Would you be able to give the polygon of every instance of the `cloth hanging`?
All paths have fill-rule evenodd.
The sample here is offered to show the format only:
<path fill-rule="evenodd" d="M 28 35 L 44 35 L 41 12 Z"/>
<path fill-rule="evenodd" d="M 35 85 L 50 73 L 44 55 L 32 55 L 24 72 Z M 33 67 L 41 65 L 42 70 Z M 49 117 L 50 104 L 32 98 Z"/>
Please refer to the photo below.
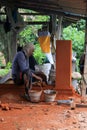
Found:
<path fill-rule="evenodd" d="M 43 53 L 49 53 L 51 51 L 50 46 L 50 36 L 40 36 L 38 39 L 39 42 Z"/>

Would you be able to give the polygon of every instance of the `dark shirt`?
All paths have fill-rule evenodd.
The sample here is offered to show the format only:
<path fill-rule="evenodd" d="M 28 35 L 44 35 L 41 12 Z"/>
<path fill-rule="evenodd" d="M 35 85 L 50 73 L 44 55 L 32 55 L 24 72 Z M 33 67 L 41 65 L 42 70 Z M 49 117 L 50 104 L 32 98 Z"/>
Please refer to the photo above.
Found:
<path fill-rule="evenodd" d="M 29 58 L 26 57 L 23 51 L 19 51 L 19 53 L 18 51 L 14 58 L 12 66 L 12 76 L 15 75 L 16 76 L 20 75 L 20 71 L 22 73 L 27 70 L 29 69 Z"/>
<path fill-rule="evenodd" d="M 29 65 L 30 69 L 35 71 L 35 65 L 37 65 L 37 63 L 33 55 L 32 54 L 29 58 Z"/>

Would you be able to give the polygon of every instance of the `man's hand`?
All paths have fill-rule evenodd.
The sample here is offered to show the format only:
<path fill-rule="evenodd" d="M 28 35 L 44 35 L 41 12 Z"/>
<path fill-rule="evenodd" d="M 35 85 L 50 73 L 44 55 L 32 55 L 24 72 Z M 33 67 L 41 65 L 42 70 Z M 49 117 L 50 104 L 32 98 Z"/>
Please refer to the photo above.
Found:
<path fill-rule="evenodd" d="M 37 75 L 37 79 L 41 82 L 42 82 L 42 78 L 38 76 Z"/>
<path fill-rule="evenodd" d="M 42 78 L 38 76 L 33 73 L 32 74 L 33 78 L 34 77 L 41 82 L 42 82 Z"/>

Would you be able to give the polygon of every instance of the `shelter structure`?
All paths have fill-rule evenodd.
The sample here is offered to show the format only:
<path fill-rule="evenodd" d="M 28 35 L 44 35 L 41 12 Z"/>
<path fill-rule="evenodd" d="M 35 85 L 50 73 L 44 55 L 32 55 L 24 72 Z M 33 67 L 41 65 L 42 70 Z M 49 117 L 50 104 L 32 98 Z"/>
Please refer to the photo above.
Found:
<path fill-rule="evenodd" d="M 87 2 L 86 0 L 74 0 L 76 1 L 70 0 L 45 0 L 47 1 L 39 0 L 0 0 L 0 6 L 5 6 L 10 5 L 8 6 L 13 6 L 13 5 L 19 8 L 30 9 L 35 11 L 47 13 L 48 15 L 48 13 L 50 14 L 54 14 L 58 15 L 56 14 L 71 16 L 82 17 L 86 17 L 86 12 L 87 14 L 86 10 Z"/>
<path fill-rule="evenodd" d="M 52 34 L 53 38 L 53 42 L 54 40 L 55 35 L 57 40 L 58 40 L 62 39 L 61 38 L 62 22 L 63 18 L 71 19 L 71 21 L 81 19 L 81 18 L 86 19 L 86 23 L 87 21 L 87 1 L 85 0 L 45 0 L 47 1 L 39 0 L 0 0 L 0 7 L 6 7 L 15 8 L 16 6 L 16 9 L 20 8 L 24 9 L 28 9 L 39 12 L 40 13 L 44 14 L 49 15 L 51 16 L 50 23 L 51 31 L 53 35 Z M 86 77 L 83 79 L 86 80 L 87 74 L 87 69 L 86 65 L 87 61 L 87 56 L 86 54 L 85 59 L 84 76 L 82 77 Z M 87 35 L 86 37 L 85 44 L 85 49 L 87 53 Z M 57 17 L 59 20 L 58 27 L 56 30 L 56 25 L 57 19 L 56 21 Z M 12 48 L 15 48 L 16 44 L 15 46 L 15 43 L 13 43 Z M 14 53 L 13 55 L 14 57 L 15 51 L 12 52 Z M 85 86 L 87 86 L 86 83 L 85 81 Z M 15 33 L 14 35 L 16 35 Z M 15 50 L 17 49 L 13 49 Z M 2 21 L 1 22 L 2 24 Z M 86 31 L 87 33 L 87 30 Z"/>

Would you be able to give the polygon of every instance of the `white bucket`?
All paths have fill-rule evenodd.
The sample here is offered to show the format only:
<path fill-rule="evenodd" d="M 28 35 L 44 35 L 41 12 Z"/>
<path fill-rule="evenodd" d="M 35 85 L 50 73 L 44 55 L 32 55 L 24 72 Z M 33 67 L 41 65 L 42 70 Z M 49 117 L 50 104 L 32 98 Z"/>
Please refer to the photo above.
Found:
<path fill-rule="evenodd" d="M 40 101 L 41 93 L 42 95 L 42 90 L 29 90 L 30 101 L 32 102 L 36 102 L 35 103 Z"/>
<path fill-rule="evenodd" d="M 44 90 L 45 102 L 53 102 L 54 101 L 56 97 L 56 92 L 57 94 L 56 90 Z"/>

